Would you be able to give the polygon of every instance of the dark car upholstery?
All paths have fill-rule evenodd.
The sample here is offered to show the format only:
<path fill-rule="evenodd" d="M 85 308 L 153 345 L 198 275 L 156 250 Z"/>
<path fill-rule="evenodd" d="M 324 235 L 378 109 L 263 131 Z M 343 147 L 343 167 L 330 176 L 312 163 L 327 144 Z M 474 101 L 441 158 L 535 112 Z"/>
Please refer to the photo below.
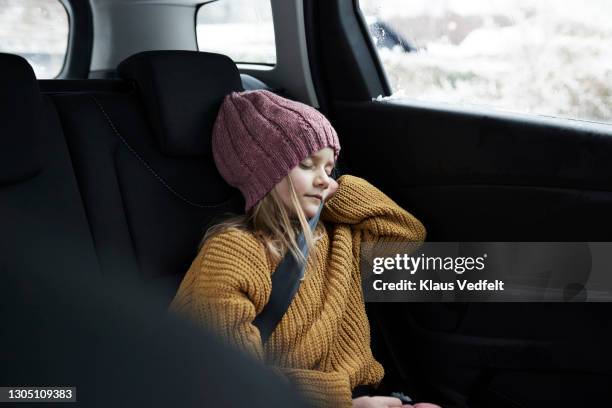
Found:
<path fill-rule="evenodd" d="M 47 270 L 50 275 L 65 270 L 80 270 L 86 274 L 100 274 L 95 250 L 62 129 L 54 106 L 48 97 L 42 96 L 32 69 L 23 57 L 7 54 L 0 54 L 1 79 L 0 84 L 0 174 L 0 269 L 21 270 Z"/>
<path fill-rule="evenodd" d="M 54 269 L 66 262 L 92 273 L 141 281 L 142 287 L 155 290 L 169 303 L 198 249 L 198 245 L 207 227 L 217 218 L 229 213 L 240 213 L 245 203 L 237 190 L 227 185 L 218 174 L 212 155 L 210 136 L 218 107 L 226 93 L 243 89 L 239 72 L 231 59 L 217 54 L 182 51 L 155 51 L 136 54 L 118 66 L 119 80 L 40 81 L 42 96 L 28 64 L 18 57 L 6 56 L 0 62 L 5 69 L 2 105 L 12 106 L 15 95 L 21 95 L 19 114 L 4 110 L 10 129 L 23 124 L 25 132 L 2 131 L 2 141 L 10 141 L 11 152 L 3 147 L 2 167 L 0 183 L 2 225 L 9 227 L 9 235 L 18 238 L 2 244 L 2 258 L 26 259 L 28 251 L 39 253 L 27 240 L 45 245 L 44 238 L 65 252 L 38 262 Z M 35 132 L 31 129 L 37 122 L 32 115 L 40 109 L 43 114 L 40 139 L 40 170 L 32 141 Z M 24 137 L 14 144 L 17 134 Z"/>
<path fill-rule="evenodd" d="M 241 209 L 232 190 L 220 180 L 207 147 L 193 155 L 168 155 L 155 136 L 161 134 L 146 120 L 150 117 L 142 100 L 141 73 L 134 70 L 134 80 L 38 81 L 26 60 L 16 55 L 0 54 L 0 311 L 4 323 L 0 331 L 0 384 L 71 386 L 81 406 L 105 406 L 120 403 L 126 406 L 227 406 L 231 404 L 258 406 L 304 406 L 292 390 L 251 358 L 235 352 L 190 323 L 166 313 L 167 303 L 196 251 L 203 230 L 209 218 L 223 209 Z M 184 103 L 201 104 L 209 122 L 224 92 L 240 88 L 239 75 L 230 60 L 203 56 L 196 58 L 202 62 L 203 76 L 211 81 L 220 80 L 206 75 L 210 60 L 229 72 L 228 79 L 208 87 L 205 81 L 194 84 L 192 99 L 200 91 L 204 96 L 196 100 L 180 100 L 187 93 L 177 92 L 164 110 L 156 112 L 161 122 L 171 122 L 178 109 L 181 121 L 189 121 Z M 155 295 L 138 283 L 164 281 L 163 296 Z M 186 124 L 163 135 L 185 148 L 184 135 L 176 130 L 190 127 Z M 201 132 L 202 139 L 210 138 L 210 129 Z M 200 121 L 199 112 L 192 111 L 192 119 Z M 177 55 L 178 68 L 184 59 Z"/>
<path fill-rule="evenodd" d="M 239 198 L 218 174 L 211 154 L 210 135 L 215 111 L 226 93 L 241 88 L 238 70 L 229 58 L 214 54 L 178 52 L 150 52 L 137 55 L 121 63 L 119 71 L 135 86 L 127 92 L 73 92 L 52 95 L 64 125 L 85 207 L 89 217 L 103 272 L 143 277 L 145 282 L 162 289 L 167 297 L 171 297 L 195 253 L 206 226 L 214 215 L 239 211 Z"/>

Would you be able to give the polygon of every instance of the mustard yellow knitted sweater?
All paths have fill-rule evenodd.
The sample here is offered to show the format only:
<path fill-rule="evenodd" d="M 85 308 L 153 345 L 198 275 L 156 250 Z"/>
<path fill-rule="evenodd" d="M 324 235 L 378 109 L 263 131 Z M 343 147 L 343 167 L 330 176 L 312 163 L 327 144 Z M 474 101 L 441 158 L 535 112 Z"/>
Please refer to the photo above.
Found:
<path fill-rule="evenodd" d="M 317 231 L 325 234 L 312 250 L 309 257 L 317 257 L 316 269 L 309 261 L 304 279 L 290 307 L 263 348 L 258 330 L 252 322 L 268 301 L 271 291 L 271 274 L 277 267 L 266 255 L 263 245 L 250 232 L 230 231 L 219 234 L 206 242 L 188 270 L 170 307 L 173 311 L 186 315 L 201 325 L 212 328 L 228 342 L 249 353 L 279 371 L 300 390 L 316 406 L 350 407 L 352 389 L 359 385 L 378 385 L 384 374 L 384 370 L 371 354 L 369 324 L 365 312 L 359 268 L 360 242 L 384 240 L 424 241 L 425 229 L 417 219 L 364 179 L 348 175 L 338 178 L 339 187 L 334 196 L 325 204 Z"/>

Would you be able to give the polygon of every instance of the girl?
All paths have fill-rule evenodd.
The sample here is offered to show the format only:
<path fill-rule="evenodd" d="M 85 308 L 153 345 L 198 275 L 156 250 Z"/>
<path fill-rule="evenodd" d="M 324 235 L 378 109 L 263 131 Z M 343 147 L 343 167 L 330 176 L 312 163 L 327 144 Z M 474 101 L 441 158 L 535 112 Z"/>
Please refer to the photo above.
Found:
<path fill-rule="evenodd" d="M 240 189 L 245 199 L 245 214 L 229 219 L 207 231 L 199 252 L 183 280 L 170 308 L 217 332 L 222 338 L 271 366 L 295 385 L 315 406 L 352 407 L 402 406 L 397 398 L 362 396 L 352 400 L 352 391 L 359 386 L 377 386 L 383 378 L 383 368 L 373 357 L 370 347 L 370 334 L 362 294 L 359 260 L 360 242 L 381 240 L 424 241 L 425 229 L 418 220 L 365 180 L 346 174 L 335 181 L 331 175 L 340 150 L 337 134 L 326 118 L 313 108 L 266 91 L 246 91 L 225 96 L 213 129 L 212 144 L 214 160 L 221 175 L 229 184 Z M 298 291 L 287 311 L 267 342 L 262 345 L 260 334 L 252 322 L 266 304 L 271 292 L 271 275 L 288 250 L 306 265 L 306 271 Z M 302 231 L 310 251 L 306 261 L 295 240 Z M 316 214 L 322 201 L 325 205 L 313 234 L 307 221 Z"/>

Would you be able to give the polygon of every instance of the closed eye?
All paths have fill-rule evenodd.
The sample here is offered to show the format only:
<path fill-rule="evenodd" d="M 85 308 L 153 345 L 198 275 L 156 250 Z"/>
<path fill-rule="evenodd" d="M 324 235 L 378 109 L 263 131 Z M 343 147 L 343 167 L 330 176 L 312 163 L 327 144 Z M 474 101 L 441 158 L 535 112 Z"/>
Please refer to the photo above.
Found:
<path fill-rule="evenodd" d="M 312 169 L 314 166 L 315 165 L 304 163 L 300 163 L 299 166 L 304 169 Z M 331 177 L 334 171 L 335 167 L 332 167 L 328 172 L 326 168 L 326 174 L 330 177 Z"/>

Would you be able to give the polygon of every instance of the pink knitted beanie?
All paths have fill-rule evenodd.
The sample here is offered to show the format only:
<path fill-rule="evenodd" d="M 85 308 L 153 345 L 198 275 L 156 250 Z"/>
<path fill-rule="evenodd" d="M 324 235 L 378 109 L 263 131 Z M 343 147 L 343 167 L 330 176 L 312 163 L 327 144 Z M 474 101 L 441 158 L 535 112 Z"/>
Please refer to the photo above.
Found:
<path fill-rule="evenodd" d="M 233 92 L 224 98 L 214 125 L 212 137 L 212 147 L 215 163 L 221 175 L 227 183 L 239 189 L 245 198 L 245 212 L 249 210 L 295 167 L 307 157 L 326 147 L 331 147 L 334 151 L 334 160 L 338 157 L 340 146 L 336 132 L 325 116 L 310 106 L 284 98 L 266 90 Z"/>

